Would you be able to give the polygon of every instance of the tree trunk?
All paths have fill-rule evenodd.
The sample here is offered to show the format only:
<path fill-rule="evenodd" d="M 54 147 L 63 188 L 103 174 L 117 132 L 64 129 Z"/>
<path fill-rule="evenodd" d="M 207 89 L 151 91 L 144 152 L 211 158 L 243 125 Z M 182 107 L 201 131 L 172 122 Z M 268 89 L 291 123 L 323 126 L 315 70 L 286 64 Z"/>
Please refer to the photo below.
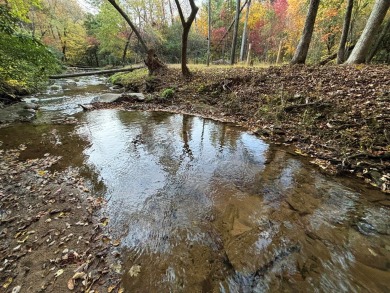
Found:
<path fill-rule="evenodd" d="M 157 74 L 162 71 L 165 70 L 166 66 L 162 61 L 160 61 L 156 54 L 154 49 L 150 48 L 148 48 L 142 37 L 139 32 L 125 12 L 123 11 L 115 1 L 116 0 L 107 0 L 121 15 L 129 25 L 136 36 L 143 49 L 147 54 L 147 57 L 145 61 L 144 59 L 145 64 L 148 68 L 149 72 L 149 76 L 150 75 L 157 73 Z"/>
<path fill-rule="evenodd" d="M 387 21 L 386 25 L 384 26 L 382 31 L 374 46 L 374 47 L 366 60 L 366 63 L 370 63 L 373 57 L 374 57 L 378 50 L 381 43 L 388 32 L 389 32 L 390 28 L 390 17 Z"/>
<path fill-rule="evenodd" d="M 376 0 L 372 11 L 364 29 L 354 49 L 348 59 L 345 63 L 348 64 L 355 64 L 364 63 L 368 54 L 372 41 L 382 22 L 385 17 L 390 5 L 390 0 Z"/>
<path fill-rule="evenodd" d="M 247 27 L 249 15 L 251 0 L 249 0 L 247 4 L 247 8 L 245 20 L 243 32 L 242 39 L 240 55 L 240 60 L 241 62 L 244 61 L 244 56 L 246 43 L 247 35 Z"/>
<path fill-rule="evenodd" d="M 347 9 L 345 16 L 344 21 L 341 38 L 340 41 L 339 48 L 337 56 L 337 64 L 342 64 L 345 60 L 346 54 L 345 49 L 348 36 L 351 19 L 353 8 L 353 0 L 348 0 Z"/>
<path fill-rule="evenodd" d="M 190 72 L 187 66 L 187 53 L 188 37 L 190 30 L 192 24 L 195 18 L 199 8 L 196 6 L 194 0 L 189 0 L 191 8 L 191 12 L 189 17 L 188 17 L 187 21 L 185 20 L 184 15 L 179 2 L 178 0 L 175 0 L 176 5 L 178 9 L 179 14 L 183 29 L 182 38 L 181 64 L 182 74 L 187 77 L 190 76 Z"/>
<path fill-rule="evenodd" d="M 282 56 L 283 46 L 283 39 L 281 39 L 279 43 L 279 45 L 277 57 L 276 62 L 277 64 L 281 63 Z"/>
<path fill-rule="evenodd" d="M 253 44 L 249 43 L 247 57 L 247 66 L 252 65 L 251 56 L 251 49 L 252 45 Z"/>
<path fill-rule="evenodd" d="M 235 0 L 237 1 L 236 4 L 235 23 L 234 28 L 232 45 L 231 54 L 230 64 L 233 65 L 235 62 L 235 56 L 237 43 L 238 31 L 239 20 L 240 12 L 240 0 Z"/>
<path fill-rule="evenodd" d="M 228 34 L 235 23 L 235 19 L 233 19 L 233 20 L 230 24 L 228 28 L 222 37 L 219 41 L 216 47 L 218 48 L 221 45 L 225 38 Z M 240 9 L 240 13 L 241 13 L 248 1 L 248 0 L 245 1 L 245 2 Z"/>
<path fill-rule="evenodd" d="M 210 57 L 211 51 L 210 53 L 211 47 L 211 0 L 208 0 L 208 43 L 207 60 L 207 66 L 209 66 L 210 62 Z"/>
<path fill-rule="evenodd" d="M 130 43 L 131 37 L 133 33 L 133 32 L 132 30 L 128 37 L 124 48 L 122 59 L 122 64 L 124 67 L 126 58 L 128 48 Z"/>
<path fill-rule="evenodd" d="M 306 60 L 310 44 L 313 31 L 320 0 L 311 0 L 309 6 L 309 10 L 306 19 L 304 28 L 303 33 L 298 45 L 295 53 L 292 59 L 291 64 L 304 64 Z"/>

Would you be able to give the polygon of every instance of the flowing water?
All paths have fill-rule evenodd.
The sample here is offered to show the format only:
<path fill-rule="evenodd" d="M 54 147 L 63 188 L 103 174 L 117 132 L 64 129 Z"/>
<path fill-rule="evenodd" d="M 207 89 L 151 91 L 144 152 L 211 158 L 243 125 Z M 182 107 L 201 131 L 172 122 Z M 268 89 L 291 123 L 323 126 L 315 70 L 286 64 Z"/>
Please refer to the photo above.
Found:
<path fill-rule="evenodd" d="M 390 292 L 390 213 L 388 196 L 352 178 L 336 178 L 322 174 L 305 159 L 291 154 L 287 149 L 271 145 L 235 126 L 191 116 L 156 112 L 127 112 L 119 110 L 101 110 L 76 114 L 78 125 L 34 124 L 0 129 L 0 137 L 8 137 L 7 144 L 17 143 L 22 138 L 29 141 L 30 157 L 47 150 L 66 157 L 63 164 L 82 167 L 91 184 L 91 190 L 104 196 L 108 202 L 104 214 L 109 220 L 107 230 L 111 238 L 118 241 L 121 258 L 117 260 L 124 272 L 123 281 L 126 292 Z M 43 107 L 42 116 L 51 118 L 78 112 L 76 104 L 91 101 L 97 92 L 108 91 L 100 79 L 92 78 L 79 81 L 78 87 L 68 92 L 65 85 L 61 93 L 54 92 L 37 97 Z M 47 147 L 42 150 L 42 141 Z"/>

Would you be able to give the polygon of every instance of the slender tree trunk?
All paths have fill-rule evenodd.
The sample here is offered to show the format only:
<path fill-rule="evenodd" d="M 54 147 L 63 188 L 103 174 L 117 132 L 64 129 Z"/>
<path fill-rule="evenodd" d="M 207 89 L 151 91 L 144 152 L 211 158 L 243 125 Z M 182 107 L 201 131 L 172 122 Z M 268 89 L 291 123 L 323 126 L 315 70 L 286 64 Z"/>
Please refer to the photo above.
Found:
<path fill-rule="evenodd" d="M 378 50 L 381 43 L 386 35 L 390 30 L 390 17 L 387 21 L 386 25 L 383 28 L 380 35 L 371 52 L 366 60 L 366 63 L 370 63 L 373 57 L 374 57 Z"/>
<path fill-rule="evenodd" d="M 283 46 L 283 39 L 281 39 L 279 43 L 279 45 L 277 57 L 276 62 L 277 64 L 281 63 L 282 56 Z"/>
<path fill-rule="evenodd" d="M 122 59 L 122 64 L 124 67 L 126 58 L 128 48 L 130 43 L 131 37 L 133 33 L 133 32 L 132 30 L 128 37 L 124 48 Z"/>
<path fill-rule="evenodd" d="M 235 56 L 237 43 L 238 31 L 239 20 L 240 12 L 240 0 L 236 0 L 236 5 L 235 22 L 232 45 L 231 54 L 230 64 L 233 65 L 235 62 Z"/>
<path fill-rule="evenodd" d="M 169 7 L 170 11 L 171 19 L 171 24 L 175 23 L 174 22 L 173 8 L 172 7 L 171 0 L 168 0 Z"/>
<path fill-rule="evenodd" d="M 249 0 L 247 4 L 247 8 L 245 20 L 243 32 L 242 39 L 240 55 L 240 60 L 241 62 L 244 61 L 244 56 L 246 43 L 247 37 L 247 27 L 249 15 L 250 10 L 251 0 Z"/>
<path fill-rule="evenodd" d="M 291 64 L 304 64 L 306 60 L 310 44 L 316 18 L 320 0 L 310 0 L 309 8 L 304 27 L 303 33 L 296 50 L 291 62 Z"/>
<path fill-rule="evenodd" d="M 249 43 L 247 57 L 247 66 L 251 65 L 251 49 L 252 45 L 253 44 Z"/>
<path fill-rule="evenodd" d="M 211 51 L 210 53 L 211 47 L 211 0 L 208 0 L 208 42 L 207 59 L 207 66 L 209 66 L 210 62 L 210 57 Z"/>
<path fill-rule="evenodd" d="M 390 5 L 390 0 L 376 0 L 372 11 L 364 29 L 354 49 L 345 64 L 355 64 L 364 63 L 368 54 L 372 41 L 382 22 L 385 17 Z"/>
<path fill-rule="evenodd" d="M 348 36 L 351 19 L 353 8 L 353 0 L 348 0 L 347 8 L 344 20 L 341 38 L 340 41 L 339 48 L 337 56 L 337 64 L 341 64 L 345 61 L 346 53 L 346 44 Z"/>
<path fill-rule="evenodd" d="M 219 47 L 221 45 L 225 38 L 228 34 L 235 23 L 235 19 L 233 19 L 233 20 L 230 24 L 228 28 L 222 37 L 219 41 L 216 47 Z M 249 1 L 247 0 L 245 1 L 245 2 L 240 9 L 240 14 L 247 3 Z"/>
<path fill-rule="evenodd" d="M 178 9 L 179 14 L 183 29 L 182 38 L 182 42 L 181 63 L 181 67 L 183 76 L 190 76 L 190 72 L 187 66 L 187 49 L 188 37 L 190 30 L 192 24 L 195 18 L 199 8 L 196 6 L 194 0 L 189 0 L 191 8 L 191 12 L 190 15 L 187 20 L 185 20 L 184 15 L 179 2 L 178 0 L 175 0 L 176 5 Z"/>

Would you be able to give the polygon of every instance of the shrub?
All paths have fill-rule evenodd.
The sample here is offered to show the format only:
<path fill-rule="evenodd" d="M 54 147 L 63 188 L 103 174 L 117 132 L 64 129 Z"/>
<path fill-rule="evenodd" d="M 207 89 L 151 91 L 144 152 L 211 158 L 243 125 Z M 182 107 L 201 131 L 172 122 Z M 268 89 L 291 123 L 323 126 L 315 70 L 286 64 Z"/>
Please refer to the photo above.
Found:
<path fill-rule="evenodd" d="M 167 99 L 173 98 L 174 94 L 174 90 L 170 88 L 168 88 L 164 90 L 163 91 L 161 95 L 162 98 Z"/>

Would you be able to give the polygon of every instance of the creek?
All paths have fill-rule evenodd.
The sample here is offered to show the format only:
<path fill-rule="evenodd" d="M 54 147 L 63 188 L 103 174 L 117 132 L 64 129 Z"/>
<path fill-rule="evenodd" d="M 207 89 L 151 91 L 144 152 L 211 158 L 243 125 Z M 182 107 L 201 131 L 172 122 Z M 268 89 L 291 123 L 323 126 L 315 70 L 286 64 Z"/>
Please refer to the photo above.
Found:
<path fill-rule="evenodd" d="M 4 147 L 11 148 L 23 143 L 29 146 L 21 158 L 35 158 L 47 153 L 64 156 L 57 168 L 78 167 L 89 181 L 91 194 L 105 197 L 107 204 L 101 214 L 108 219 L 107 234 L 118 243 L 117 249 L 121 256 L 116 262 L 122 268 L 125 292 L 390 292 L 390 213 L 388 196 L 354 178 L 329 176 L 322 173 L 305 158 L 296 155 L 288 148 L 269 144 L 235 125 L 217 122 L 193 116 L 156 112 L 125 111 L 112 109 L 82 112 L 78 104 L 89 103 L 99 94 L 111 91 L 101 77 L 85 77 L 74 80 L 59 80 L 44 93 L 31 97 L 41 106 L 35 123 L 14 125 L 0 129 L 0 137 Z M 68 120 L 70 115 L 79 121 L 74 124 L 64 124 L 58 121 Z"/>

